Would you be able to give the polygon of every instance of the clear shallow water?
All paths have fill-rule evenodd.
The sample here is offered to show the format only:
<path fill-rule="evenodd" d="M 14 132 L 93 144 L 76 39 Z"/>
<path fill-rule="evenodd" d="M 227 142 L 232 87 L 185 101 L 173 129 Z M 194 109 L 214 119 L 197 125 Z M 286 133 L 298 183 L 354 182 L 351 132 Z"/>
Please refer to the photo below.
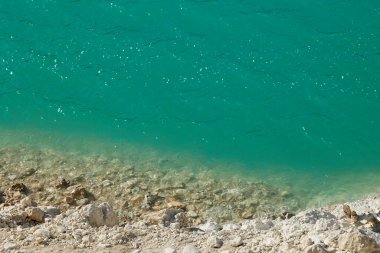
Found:
<path fill-rule="evenodd" d="M 253 174 L 269 182 L 294 186 L 300 191 L 318 192 L 323 196 L 332 194 L 326 188 L 341 189 L 337 195 L 351 196 L 353 192 L 368 193 L 377 187 L 375 182 L 380 178 L 380 109 L 379 97 L 380 41 L 380 1 L 336 1 L 328 3 L 315 1 L 224 1 L 38 1 L 16 0 L 0 2 L 0 120 L 3 142 L 22 141 L 46 145 L 49 141 L 58 146 L 75 149 L 81 148 L 89 137 L 119 146 L 111 152 L 121 152 L 122 143 L 175 154 L 187 164 L 192 156 L 196 161 L 213 163 L 234 173 L 232 164 L 243 167 L 241 174 Z M 4 129 L 13 129 L 13 135 Z M 83 138 L 79 143 L 72 140 Z"/>

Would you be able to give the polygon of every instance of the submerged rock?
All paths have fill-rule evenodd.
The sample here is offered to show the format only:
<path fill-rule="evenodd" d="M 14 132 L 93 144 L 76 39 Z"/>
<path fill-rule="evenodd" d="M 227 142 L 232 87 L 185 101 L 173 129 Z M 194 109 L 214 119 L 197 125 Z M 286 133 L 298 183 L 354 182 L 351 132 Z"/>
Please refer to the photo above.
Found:
<path fill-rule="evenodd" d="M 64 189 L 68 187 L 69 187 L 70 183 L 70 181 L 69 181 L 64 178 L 60 178 L 58 179 L 54 182 L 54 186 L 58 189 Z"/>
<path fill-rule="evenodd" d="M 17 184 L 13 184 L 9 189 L 9 191 L 18 191 L 24 193 L 28 192 L 27 191 L 27 187 L 22 183 L 15 183 Z"/>
<path fill-rule="evenodd" d="M 170 224 L 176 222 L 176 215 L 185 211 L 183 209 L 169 208 L 167 209 L 166 209 L 164 214 L 162 218 L 162 221 L 165 226 L 169 226 Z"/>

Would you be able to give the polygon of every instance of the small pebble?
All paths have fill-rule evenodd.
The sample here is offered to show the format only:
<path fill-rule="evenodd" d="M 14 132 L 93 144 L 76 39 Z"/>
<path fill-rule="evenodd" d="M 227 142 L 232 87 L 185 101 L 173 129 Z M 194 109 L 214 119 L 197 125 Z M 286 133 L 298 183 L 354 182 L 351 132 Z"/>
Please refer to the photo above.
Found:
<path fill-rule="evenodd" d="M 201 253 L 199 249 L 198 251 L 198 248 L 193 245 L 187 245 L 183 248 L 182 253 Z"/>
<path fill-rule="evenodd" d="M 234 247 L 238 247 L 242 245 L 243 243 L 243 241 L 241 237 L 239 236 L 234 237 L 230 242 L 230 245 Z"/>
<path fill-rule="evenodd" d="M 207 242 L 209 246 L 209 247 L 214 248 L 218 248 L 222 247 L 223 243 L 223 241 L 215 236 L 211 236 L 207 241 Z"/>

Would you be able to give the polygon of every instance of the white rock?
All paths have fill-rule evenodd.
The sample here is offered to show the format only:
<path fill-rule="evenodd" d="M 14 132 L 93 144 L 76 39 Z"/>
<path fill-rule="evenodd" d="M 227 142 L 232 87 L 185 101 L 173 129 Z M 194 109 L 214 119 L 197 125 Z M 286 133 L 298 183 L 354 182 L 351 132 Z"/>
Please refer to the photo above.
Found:
<path fill-rule="evenodd" d="M 212 248 L 218 248 L 222 247 L 223 243 L 223 241 L 215 236 L 211 236 L 207 241 L 208 246 Z"/>
<path fill-rule="evenodd" d="M 82 215 L 85 217 L 91 226 L 98 227 L 106 225 L 107 226 L 114 226 L 118 224 L 119 222 L 117 215 L 114 212 L 111 206 L 107 203 L 102 203 L 97 207 L 93 204 L 91 204 L 84 206 L 81 210 Z"/>
<path fill-rule="evenodd" d="M 260 230 L 266 230 L 270 229 L 273 225 L 273 223 L 269 221 L 267 222 L 256 221 L 255 225 L 255 229 Z"/>
<path fill-rule="evenodd" d="M 270 221 L 264 222 L 256 220 L 251 220 L 247 221 L 244 221 L 242 224 L 241 229 L 244 230 L 252 229 L 261 230 L 266 230 L 270 229 L 273 225 L 274 224 Z"/>
<path fill-rule="evenodd" d="M 103 248 L 109 248 L 113 245 L 106 243 L 100 243 L 99 242 L 98 247 Z"/>
<path fill-rule="evenodd" d="M 6 250 L 14 250 L 18 248 L 18 245 L 16 243 L 12 242 L 5 242 L 3 245 L 3 249 Z"/>
<path fill-rule="evenodd" d="M 362 231 L 356 229 L 352 229 L 346 233 L 340 235 L 338 239 L 338 245 L 339 249 L 343 250 L 356 252 L 368 250 L 377 248 L 378 246 L 375 240 L 362 232 Z"/>
<path fill-rule="evenodd" d="M 97 241 L 101 241 L 99 242 L 107 240 L 107 235 L 105 234 L 99 234 L 97 237 Z"/>
<path fill-rule="evenodd" d="M 164 249 L 164 253 L 177 253 L 177 252 L 174 248 L 170 247 L 168 247 Z"/>
<path fill-rule="evenodd" d="M 339 226 L 337 222 L 337 220 L 333 219 L 328 219 L 322 218 L 318 220 L 317 220 L 314 226 L 316 231 L 325 231 L 329 229 L 330 230 L 337 229 Z"/>
<path fill-rule="evenodd" d="M 300 240 L 300 244 L 303 249 L 305 249 L 312 245 L 313 245 L 313 241 L 310 237 L 306 236 L 304 237 Z"/>
<path fill-rule="evenodd" d="M 194 245 L 187 245 L 183 248 L 182 253 L 201 253 L 201 251 L 197 249 Z"/>
<path fill-rule="evenodd" d="M 10 176 L 9 174 L 8 179 L 12 181 L 18 178 L 18 176 L 14 174 L 11 175 Z"/>
<path fill-rule="evenodd" d="M 204 231 L 218 231 L 222 229 L 222 228 L 218 223 L 212 222 L 207 222 L 207 223 L 199 225 L 199 228 Z"/>
<path fill-rule="evenodd" d="M 109 180 L 104 180 L 102 183 L 103 187 L 108 187 L 113 185 L 113 182 Z"/>
<path fill-rule="evenodd" d="M 241 229 L 241 226 L 238 224 L 224 224 L 223 226 L 223 230 L 228 231 L 237 230 Z"/>
<path fill-rule="evenodd" d="M 44 240 L 49 239 L 51 235 L 50 231 L 48 230 L 50 229 L 44 228 L 40 228 L 36 230 L 35 230 L 33 234 L 36 238 L 40 238 Z"/>
<path fill-rule="evenodd" d="M 66 232 L 66 228 L 63 226 L 58 225 L 58 226 L 55 227 L 56 234 L 57 233 L 62 233 Z"/>
<path fill-rule="evenodd" d="M 84 243 L 93 242 L 94 240 L 92 236 L 90 235 L 85 235 L 84 237 L 83 235 L 82 242 Z"/>
<path fill-rule="evenodd" d="M 326 250 L 323 246 L 319 244 L 314 244 L 316 245 L 312 245 L 306 248 L 305 253 L 328 253 L 330 252 Z"/>
<path fill-rule="evenodd" d="M 198 216 L 198 214 L 194 211 L 189 211 L 186 213 L 187 217 L 192 218 L 197 218 Z"/>
<path fill-rule="evenodd" d="M 318 220 L 323 218 L 326 219 L 336 219 L 336 217 L 332 214 L 329 212 L 318 210 L 306 210 L 306 211 L 299 213 L 294 217 L 302 223 L 306 223 L 315 224 Z"/>
<path fill-rule="evenodd" d="M 230 241 L 230 245 L 234 247 L 238 247 L 242 245 L 243 243 L 242 237 L 241 236 L 237 236 L 235 237 L 231 240 Z"/>

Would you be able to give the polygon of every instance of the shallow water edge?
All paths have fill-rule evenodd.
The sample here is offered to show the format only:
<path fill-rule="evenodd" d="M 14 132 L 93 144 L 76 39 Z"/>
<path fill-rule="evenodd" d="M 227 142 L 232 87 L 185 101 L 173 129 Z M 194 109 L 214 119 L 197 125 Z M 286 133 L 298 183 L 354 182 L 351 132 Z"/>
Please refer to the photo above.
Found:
<path fill-rule="evenodd" d="M 85 188 L 96 201 L 108 201 L 119 210 L 124 210 L 121 216 L 128 220 L 136 220 L 147 214 L 161 210 L 174 203 L 178 203 L 199 214 L 199 223 L 212 219 L 220 222 L 253 217 L 261 217 L 271 214 L 289 211 L 294 212 L 310 207 L 315 207 L 352 200 L 380 192 L 376 182 L 379 177 L 376 172 L 362 174 L 349 172 L 338 175 L 315 175 L 287 168 L 267 168 L 257 171 L 250 171 L 237 163 L 226 164 L 208 161 L 199 157 L 176 153 L 162 152 L 145 147 L 127 144 L 114 143 L 86 138 L 68 137 L 64 139 L 51 133 L 37 137 L 29 132 L 24 135 L 4 130 L 0 151 L 0 177 L 5 187 L 20 181 L 34 189 L 48 188 L 51 194 L 42 194 L 39 198 L 47 204 L 57 205 L 64 209 L 69 205 L 66 200 L 69 192 L 79 185 Z M 55 186 L 59 178 L 69 181 L 68 190 L 58 190 Z M 78 203 L 86 203 L 87 200 L 78 199 Z"/>

